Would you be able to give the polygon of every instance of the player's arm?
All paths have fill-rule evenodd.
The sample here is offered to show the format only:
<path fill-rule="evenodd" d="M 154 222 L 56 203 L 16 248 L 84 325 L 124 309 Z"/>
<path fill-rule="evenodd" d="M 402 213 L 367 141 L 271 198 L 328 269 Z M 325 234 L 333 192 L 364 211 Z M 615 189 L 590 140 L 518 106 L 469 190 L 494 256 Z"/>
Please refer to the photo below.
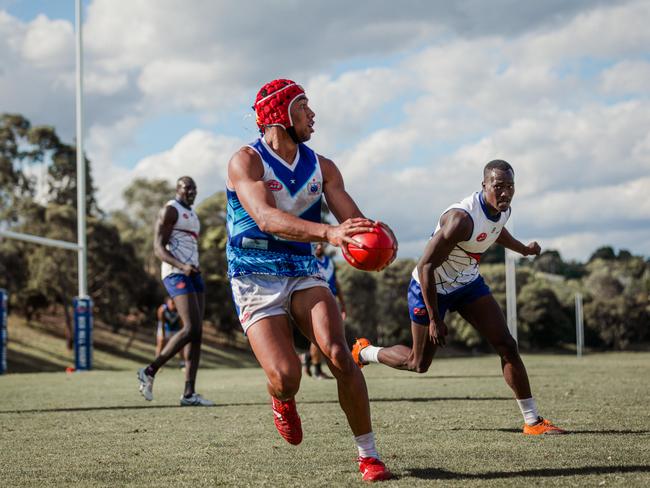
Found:
<path fill-rule="evenodd" d="M 183 263 L 174 257 L 166 248 L 172 233 L 175 224 L 178 218 L 178 211 L 172 206 L 165 206 L 159 213 L 155 226 L 154 235 L 154 252 L 157 257 L 163 261 L 183 271 L 184 274 L 189 275 L 194 272 L 199 272 L 198 269 L 190 264 Z"/>
<path fill-rule="evenodd" d="M 363 214 L 345 188 L 343 177 L 334 163 L 329 159 L 319 155 L 319 160 L 324 181 L 323 186 L 323 191 L 329 208 L 332 212 L 338 222 L 344 223 L 355 218 L 365 218 Z M 390 265 L 397 255 L 397 240 L 392 230 L 387 224 L 378 221 L 374 223 L 383 227 L 392 235 L 395 246 L 395 251 L 393 255 L 393 259 L 378 271 Z M 347 250 L 343 246 L 342 251 L 347 254 Z M 347 256 L 352 259 L 349 255 Z"/>
<path fill-rule="evenodd" d="M 417 265 L 419 278 L 425 304 L 430 318 L 429 335 L 434 344 L 444 346 L 446 343 L 447 327 L 443 319 L 439 316 L 437 302 L 437 293 L 435 277 L 435 269 L 442 265 L 445 260 L 456 245 L 458 243 L 469 239 L 473 231 L 473 221 L 467 213 L 461 210 L 450 210 L 441 217 L 439 230 L 432 237 L 426 245 L 423 255 Z"/>
<path fill-rule="evenodd" d="M 505 247 L 524 256 L 535 255 L 539 255 L 541 251 L 541 248 L 538 243 L 534 241 L 526 245 L 513 237 L 504 226 L 496 242 Z"/>
<path fill-rule="evenodd" d="M 308 221 L 276 208 L 273 197 L 263 181 L 263 169 L 259 156 L 252 149 L 243 148 L 231 158 L 228 167 L 228 182 L 236 190 L 238 197 L 244 208 L 262 231 L 273 234 L 285 239 L 303 242 L 314 242 L 323 241 L 328 242 L 336 246 L 340 246 L 344 243 L 354 243 L 360 246 L 351 237 L 354 233 L 372 231 L 372 222 L 364 218 L 351 219 L 343 225 L 334 226 L 326 224 Z"/>

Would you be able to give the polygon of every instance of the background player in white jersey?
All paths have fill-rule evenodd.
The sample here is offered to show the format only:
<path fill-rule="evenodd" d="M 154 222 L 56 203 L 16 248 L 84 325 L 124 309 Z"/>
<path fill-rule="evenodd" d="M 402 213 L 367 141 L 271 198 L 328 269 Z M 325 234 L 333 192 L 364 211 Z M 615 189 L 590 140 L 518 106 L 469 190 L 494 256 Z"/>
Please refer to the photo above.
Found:
<path fill-rule="evenodd" d="M 301 364 L 294 347 L 289 313 L 304 336 L 318 345 L 337 381 L 340 404 L 346 415 L 359 451 L 359 468 L 365 481 L 377 481 L 391 478 L 390 472 L 379 459 L 372 430 L 367 389 L 363 375 L 355 364 L 345 340 L 340 312 L 327 284 L 320 276 L 310 242 L 326 241 L 347 251 L 345 244 L 354 243 L 353 234 L 371 231 L 377 224 L 365 218 L 346 190 L 339 170 L 331 160 L 318 155 L 303 143 L 310 139 L 314 124 L 314 112 L 310 109 L 303 88 L 290 80 L 280 79 L 265 84 L 258 93 L 254 107 L 262 137 L 250 145 L 242 148 L 231 159 L 228 166 L 227 189 L 228 264 L 233 294 L 240 320 L 253 350 L 267 377 L 276 428 L 284 439 L 295 446 L 302 441 L 302 429 L 294 398 L 299 388 L 301 377 Z M 326 225 L 320 219 L 322 194 L 340 225 Z"/>
<path fill-rule="evenodd" d="M 336 274 L 336 268 L 333 261 L 325 252 L 326 243 L 316 243 L 314 253 L 319 270 L 321 274 L 328 284 L 330 290 L 338 302 L 342 320 L 345 321 L 346 317 L 346 306 Z M 303 368 L 303 374 L 306 374 L 316 379 L 331 379 L 331 377 L 322 371 L 322 366 L 323 356 L 319 348 L 314 343 L 309 343 L 309 348 L 307 352 L 303 353 L 300 357 Z"/>
<path fill-rule="evenodd" d="M 140 385 L 140 391 L 146 400 L 153 401 L 153 387 L 154 377 L 159 368 L 185 347 L 189 349 L 186 354 L 185 383 L 184 392 L 180 399 L 181 406 L 214 406 L 213 402 L 204 398 L 195 392 L 195 385 L 200 356 L 204 310 L 204 284 L 200 273 L 198 255 L 198 240 L 200 229 L 200 223 L 198 217 L 192 208 L 197 192 L 196 184 L 188 175 L 178 179 L 176 189 L 176 198 L 168 202 L 160 212 L 155 226 L 154 245 L 155 254 L 162 260 L 161 275 L 167 292 L 174 301 L 183 323 L 182 329 L 171 337 L 161 352 L 150 365 L 139 370 L 137 375 Z"/>
<path fill-rule="evenodd" d="M 488 341 L 500 356 L 504 379 L 514 393 L 525 420 L 523 434 L 562 434 L 566 432 L 539 416 L 535 401 L 532 396 L 526 369 L 519 354 L 516 342 L 509 333 L 504 315 L 481 276 L 478 268 L 481 255 L 494 241 L 525 256 L 540 254 L 540 247 L 536 241 L 525 245 L 513 237 L 504 226 L 511 213 L 510 203 L 514 195 L 514 171 L 508 162 L 494 159 L 485 166 L 481 192 L 476 192 L 444 212 L 414 271 L 408 292 L 408 298 L 413 344 L 412 348 L 400 345 L 384 348 L 372 346 L 366 338 L 358 339 L 353 348 L 353 355 L 360 367 L 371 362 L 378 362 L 396 368 L 422 373 L 427 371 L 432 361 L 437 346 L 444 346 L 448 330 L 444 318 L 447 310 L 456 310 Z"/>

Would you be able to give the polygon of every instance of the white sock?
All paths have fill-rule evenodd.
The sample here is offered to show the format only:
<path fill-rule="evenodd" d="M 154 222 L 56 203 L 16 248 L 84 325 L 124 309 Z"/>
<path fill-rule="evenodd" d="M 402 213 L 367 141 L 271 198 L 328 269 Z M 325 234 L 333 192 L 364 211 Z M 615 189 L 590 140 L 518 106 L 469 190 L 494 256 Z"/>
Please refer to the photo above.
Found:
<path fill-rule="evenodd" d="M 527 399 L 518 399 L 517 402 L 524 418 L 525 424 L 532 425 L 537 423 L 539 419 L 539 416 L 535 400 L 532 397 Z"/>
<path fill-rule="evenodd" d="M 354 437 L 359 453 L 359 457 L 371 457 L 379 459 L 375 443 L 375 437 L 373 432 L 369 432 L 369 433 L 357 436 Z"/>
<path fill-rule="evenodd" d="M 371 346 L 364 347 L 360 352 L 360 356 L 363 362 L 368 363 L 379 363 L 378 357 L 379 351 L 384 347 Z"/>

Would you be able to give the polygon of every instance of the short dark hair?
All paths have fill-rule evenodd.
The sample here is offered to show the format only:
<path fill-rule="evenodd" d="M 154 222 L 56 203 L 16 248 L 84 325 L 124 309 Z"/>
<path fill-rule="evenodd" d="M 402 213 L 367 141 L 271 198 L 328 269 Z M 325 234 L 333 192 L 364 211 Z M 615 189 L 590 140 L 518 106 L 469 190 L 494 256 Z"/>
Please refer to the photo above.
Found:
<path fill-rule="evenodd" d="M 182 183 L 186 185 L 191 184 L 195 184 L 194 179 L 189 176 L 183 176 L 179 178 L 178 179 L 176 183 L 176 188 L 178 189 L 181 184 Z"/>
<path fill-rule="evenodd" d="M 496 159 L 488 162 L 484 168 L 484 178 L 487 177 L 492 170 L 498 170 L 506 172 L 506 171 L 510 171 L 514 174 L 514 170 L 510 164 L 504 160 Z"/>

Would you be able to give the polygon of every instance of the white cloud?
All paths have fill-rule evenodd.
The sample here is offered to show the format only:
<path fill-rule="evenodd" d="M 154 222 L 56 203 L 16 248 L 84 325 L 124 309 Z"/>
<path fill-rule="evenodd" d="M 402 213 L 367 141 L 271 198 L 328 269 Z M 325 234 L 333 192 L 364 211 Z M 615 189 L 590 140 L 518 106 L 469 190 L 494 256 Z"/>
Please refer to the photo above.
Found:
<path fill-rule="evenodd" d="M 596 235 L 626 243 L 625 228 L 642 247 L 631 248 L 650 254 L 650 244 L 637 227 L 644 211 L 650 168 L 650 70 L 647 57 L 650 40 L 650 4 L 646 1 L 565 1 L 527 2 L 513 9 L 510 1 L 492 2 L 490 9 L 475 0 L 415 3 L 408 9 L 394 2 L 379 0 L 372 7 L 340 0 L 299 6 L 294 2 L 279 2 L 270 10 L 264 2 L 193 1 L 191 5 L 175 0 L 136 0 L 93 0 L 85 22 L 88 149 L 103 206 L 119 206 L 121 190 L 136 176 L 175 178 L 188 172 L 197 179 L 201 196 L 222 188 L 225 164 L 245 136 L 239 124 L 224 131 L 209 127 L 217 121 L 236 119 L 232 112 L 247 109 L 259 85 L 277 76 L 291 77 L 304 84 L 316 114 L 316 133 L 310 145 L 339 164 L 351 192 L 367 215 L 387 221 L 397 230 L 403 252 L 418 254 L 443 208 L 479 188 L 482 167 L 489 159 L 504 158 L 516 167 L 518 192 L 514 205 L 518 231 L 576 251 Z M 71 140 L 74 126 L 74 57 L 72 24 L 42 16 L 25 23 L 0 11 L 0 105 L 4 110 L 22 112 L 36 123 L 53 123 L 64 139 Z M 136 163 L 117 160 L 118 150 L 130 145 L 141 126 L 160 114 L 191 113 L 205 125 L 175 141 L 161 141 L 158 152 Z M 601 233 L 594 215 L 601 216 L 614 231 Z M 599 209 L 604 196 L 609 205 Z"/>

